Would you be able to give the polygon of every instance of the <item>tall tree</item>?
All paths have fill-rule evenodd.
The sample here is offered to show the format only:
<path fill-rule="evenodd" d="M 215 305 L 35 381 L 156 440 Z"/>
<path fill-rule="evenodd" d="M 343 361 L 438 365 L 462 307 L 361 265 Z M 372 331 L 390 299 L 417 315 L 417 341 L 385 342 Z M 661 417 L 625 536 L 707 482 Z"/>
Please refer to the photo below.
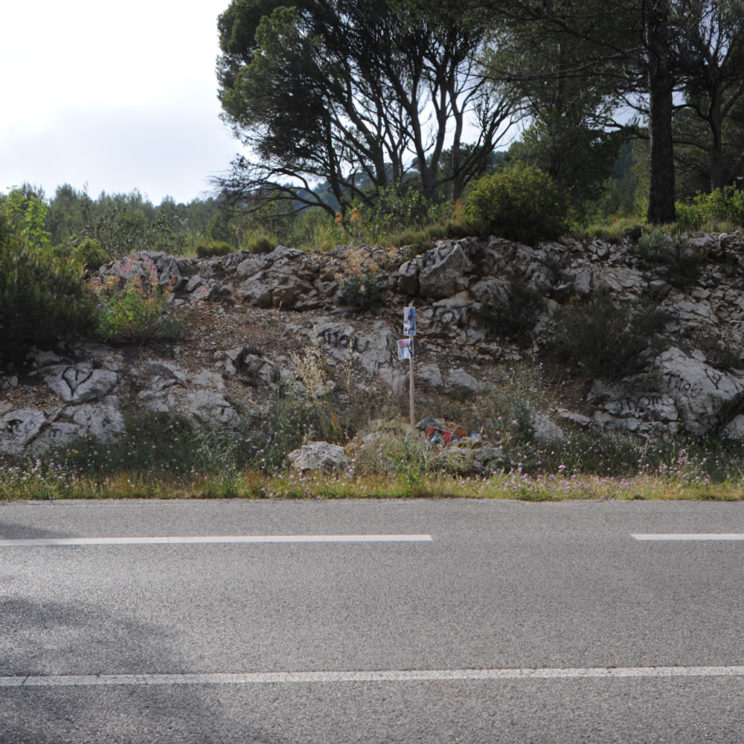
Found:
<path fill-rule="evenodd" d="M 609 176 L 624 136 L 624 126 L 615 122 L 612 115 L 620 100 L 617 82 L 620 71 L 596 44 L 549 22 L 533 21 L 526 23 L 498 23 L 483 61 L 487 74 L 511 86 L 522 103 L 530 124 L 511 153 L 546 172 L 570 195 L 575 206 L 595 198 L 603 182 Z"/>
<path fill-rule="evenodd" d="M 290 8 L 269 0 L 235 0 L 219 19 L 221 54 L 218 64 L 219 94 L 225 118 L 237 136 L 256 156 L 237 158 L 230 176 L 222 180 L 223 190 L 234 195 L 284 199 L 293 204 L 315 205 L 334 213 L 332 201 L 343 210 L 354 200 L 373 201 L 380 190 L 415 176 L 426 198 L 458 197 L 469 180 L 486 168 L 489 156 L 514 116 L 513 100 L 480 76 L 475 63 L 488 29 L 482 11 L 465 12 L 460 2 L 445 0 L 435 6 L 425 0 L 301 0 Z M 327 181 L 333 200 L 320 198 L 312 188 L 319 181 Z M 467 124 L 474 124 L 475 142 L 467 142 Z"/>
<path fill-rule="evenodd" d="M 675 138 L 682 146 L 678 148 L 678 160 L 692 182 L 705 189 L 714 190 L 726 185 L 744 172 L 744 0 L 677 0 L 676 41 L 679 74 L 683 85 L 684 105 L 675 127 Z"/>
<path fill-rule="evenodd" d="M 606 80 L 613 77 L 616 91 L 630 99 L 641 94 L 647 102 L 651 158 L 648 218 L 653 223 L 671 222 L 675 220 L 674 167 L 672 123 L 675 77 L 671 0 L 516 0 L 490 1 L 490 6 L 510 24 L 534 24 L 546 38 L 557 37 L 570 40 L 579 45 L 579 54 L 573 69 L 552 69 L 546 58 L 542 73 L 547 79 L 557 81 L 580 70 L 587 80 Z"/>

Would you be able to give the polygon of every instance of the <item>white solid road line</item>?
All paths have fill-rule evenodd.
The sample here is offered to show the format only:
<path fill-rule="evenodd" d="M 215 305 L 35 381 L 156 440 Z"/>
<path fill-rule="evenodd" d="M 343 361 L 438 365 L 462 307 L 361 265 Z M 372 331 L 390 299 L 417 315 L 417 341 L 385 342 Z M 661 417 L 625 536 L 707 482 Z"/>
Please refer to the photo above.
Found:
<path fill-rule="evenodd" d="M 44 547 L 67 546 L 96 546 L 174 544 L 197 544 L 201 545 L 216 544 L 308 543 L 375 543 L 398 542 L 432 542 L 431 534 L 340 534 L 334 535 L 306 534 L 304 535 L 263 535 L 183 536 L 108 537 L 40 538 L 18 539 L 0 539 L 0 547 Z"/>
<path fill-rule="evenodd" d="M 636 533 L 631 535 L 635 540 L 642 541 L 740 541 L 744 540 L 744 533 Z"/>
<path fill-rule="evenodd" d="M 744 666 L 670 667 L 599 667 L 577 668 L 525 668 L 425 670 L 337 671 L 223 673 L 166 674 L 143 674 L 12 676 L 0 677 L 0 688 L 23 687 L 147 686 L 180 685 L 247 685 L 309 683 L 375 683 L 394 682 L 542 680 L 657 678 L 744 677 Z"/>

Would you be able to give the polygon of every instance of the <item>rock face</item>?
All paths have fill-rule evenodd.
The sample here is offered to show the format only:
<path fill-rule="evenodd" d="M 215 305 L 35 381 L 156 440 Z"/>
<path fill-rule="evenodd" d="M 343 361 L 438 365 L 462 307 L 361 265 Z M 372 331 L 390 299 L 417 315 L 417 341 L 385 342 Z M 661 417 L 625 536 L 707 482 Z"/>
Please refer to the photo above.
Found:
<path fill-rule="evenodd" d="M 131 277 L 142 273 L 173 289 L 173 307 L 194 310 L 200 319 L 184 342 L 171 348 L 115 348 L 89 342 L 36 353 L 29 373 L 0 375 L 0 454 L 16 457 L 70 447 L 83 438 L 112 441 L 125 431 L 125 412 L 183 416 L 204 427 L 240 434 L 264 425 L 273 401 L 289 392 L 321 398 L 333 391 L 337 404 L 407 414 L 408 362 L 397 361 L 397 342 L 402 334 L 402 307 L 412 304 L 417 308 L 414 378 L 421 415 L 443 415 L 437 408 L 453 401 L 481 412 L 484 400 L 498 388 L 499 372 L 516 364 L 537 363 L 550 339 L 554 320 L 564 304 L 582 305 L 600 292 L 618 307 L 648 302 L 667 314 L 660 347 L 647 346 L 643 371 L 627 378 L 589 381 L 569 406 L 557 401 L 534 415 L 531 426 L 536 441 L 561 442 L 566 428 L 631 432 L 647 437 L 715 434 L 744 440 L 744 235 L 694 236 L 688 246 L 708 257 L 697 277 L 675 282 L 670 267 L 644 260 L 628 241 L 612 245 L 596 240 L 563 240 L 530 247 L 497 238 L 448 240 L 415 257 L 375 248 L 341 247 L 319 255 L 282 247 L 262 256 L 240 252 L 219 258 L 195 259 L 146 252 L 101 268 L 101 276 Z M 518 286 L 542 299 L 539 311 L 522 333 L 529 343 L 517 344 L 501 333 L 503 318 L 493 313 L 494 305 L 510 308 Z M 339 304 L 345 280 L 373 273 L 383 291 L 383 303 L 362 313 Z M 298 469 L 346 467 L 338 448 L 321 443 L 292 455 Z M 499 451 L 486 443 L 462 456 L 480 473 L 499 461 Z M 301 365 L 314 359 L 318 380 Z"/>
<path fill-rule="evenodd" d="M 682 421 L 690 433 L 699 435 L 714 430 L 718 424 L 727 422 L 732 411 L 737 410 L 743 400 L 744 384 L 744 376 L 740 373 L 728 373 L 718 370 L 706 363 L 702 354 L 691 356 L 686 354 L 677 348 L 671 348 L 657 358 L 656 363 L 663 376 L 663 387 L 674 403 Z"/>

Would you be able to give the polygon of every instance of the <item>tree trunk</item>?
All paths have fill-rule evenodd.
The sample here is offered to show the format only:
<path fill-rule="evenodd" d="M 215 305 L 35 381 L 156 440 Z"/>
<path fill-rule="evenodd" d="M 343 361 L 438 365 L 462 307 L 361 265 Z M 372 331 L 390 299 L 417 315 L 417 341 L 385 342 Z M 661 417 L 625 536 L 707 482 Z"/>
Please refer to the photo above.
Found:
<path fill-rule="evenodd" d="M 650 103 L 650 120 L 651 174 L 648 211 L 648 221 L 653 224 L 670 223 L 676 221 L 675 196 L 675 182 L 672 119 L 673 107 L 673 76 L 670 63 L 671 47 L 668 0 L 648 0 L 646 7 L 646 29 L 647 60 Z"/>
<path fill-rule="evenodd" d="M 720 86 L 713 91 L 709 112 L 709 123 L 711 131 L 711 143 L 709 153 L 710 184 L 711 192 L 724 187 L 727 180 L 724 166 L 723 143 L 723 119 Z"/>

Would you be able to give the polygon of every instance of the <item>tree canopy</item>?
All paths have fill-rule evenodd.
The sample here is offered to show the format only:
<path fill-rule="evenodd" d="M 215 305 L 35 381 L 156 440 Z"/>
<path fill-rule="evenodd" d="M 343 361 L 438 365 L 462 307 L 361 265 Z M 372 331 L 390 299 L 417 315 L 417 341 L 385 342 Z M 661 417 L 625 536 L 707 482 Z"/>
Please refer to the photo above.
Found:
<path fill-rule="evenodd" d="M 421 0 L 370 1 L 340 0 L 302 0 L 290 7 L 266 0 L 234 0 L 219 20 L 221 55 L 218 64 L 219 94 L 225 117 L 238 138 L 256 154 L 255 159 L 239 158 L 234 162 L 232 174 L 221 182 L 227 193 L 301 201 L 335 211 L 312 190 L 313 182 L 327 181 L 330 193 L 343 212 L 353 201 L 369 202 L 381 190 L 413 178 L 427 199 L 459 198 L 467 182 L 484 171 L 494 148 L 519 110 L 513 94 L 482 76 L 477 63 L 489 30 L 488 13 L 464 10 L 462 4 L 448 0 L 435 4 Z"/>

